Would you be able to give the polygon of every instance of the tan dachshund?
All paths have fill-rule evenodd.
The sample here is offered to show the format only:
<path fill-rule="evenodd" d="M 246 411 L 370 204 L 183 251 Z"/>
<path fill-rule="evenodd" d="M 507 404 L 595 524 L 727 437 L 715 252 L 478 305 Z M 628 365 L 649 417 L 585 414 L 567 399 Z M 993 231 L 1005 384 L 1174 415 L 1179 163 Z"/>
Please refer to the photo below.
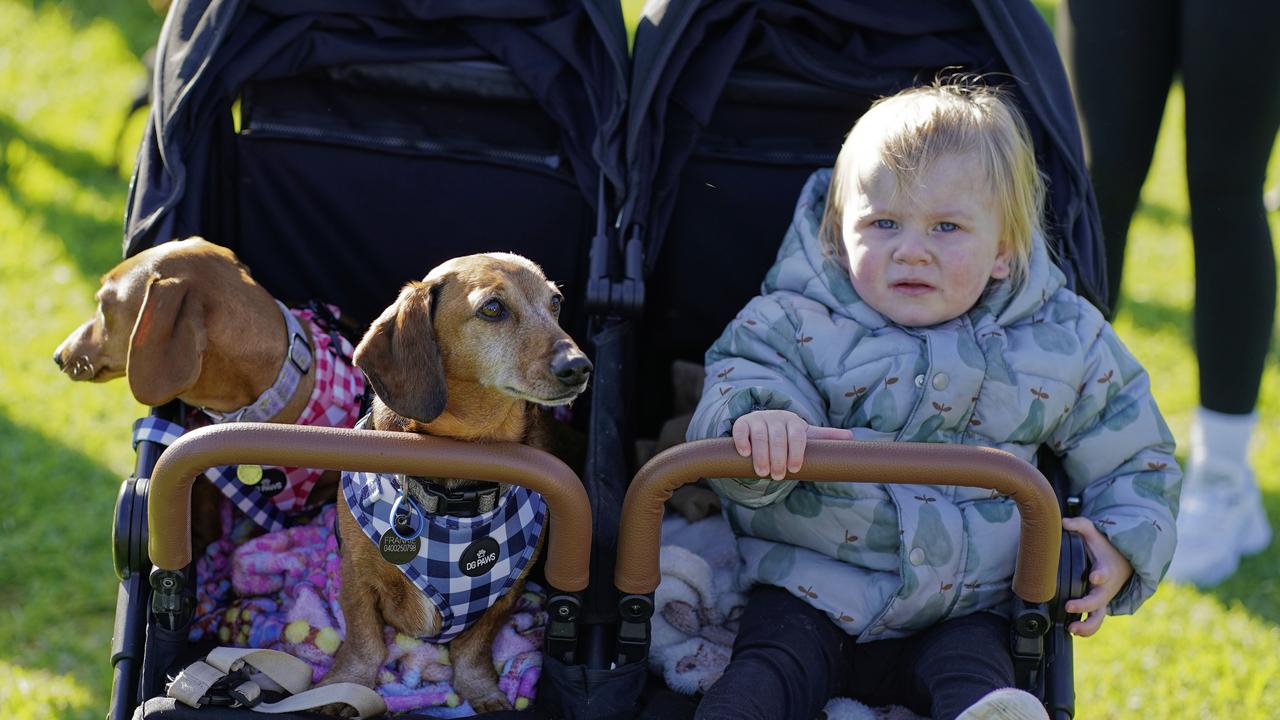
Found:
<path fill-rule="evenodd" d="M 126 259 L 102 277 L 96 314 L 71 333 L 56 349 L 53 360 L 72 381 L 104 382 L 126 376 L 134 396 L 141 404 L 157 406 L 178 398 L 189 406 L 229 413 L 250 404 L 274 382 L 285 355 L 285 323 L 273 297 L 259 285 L 230 250 L 196 237 L 159 245 Z M 289 423 L 298 420 L 315 380 L 310 374 L 301 381 L 292 401 L 271 421 Z"/>
<path fill-rule="evenodd" d="M 470 441 L 512 441 L 545 447 L 544 407 L 571 403 L 586 387 L 592 365 L 557 323 L 562 295 L 535 263 L 516 255 L 495 253 L 456 258 L 432 270 L 423 281 L 406 284 L 396 301 L 375 321 L 356 349 L 355 364 L 364 371 L 376 393 L 372 413 L 373 429 L 422 433 Z M 442 617 L 436 606 L 396 565 L 389 562 L 353 516 L 344 477 L 344 491 L 338 495 L 342 583 L 340 601 L 346 624 L 346 638 L 324 683 L 348 681 L 372 687 L 386 656 L 383 628 L 387 624 L 412 637 L 435 638 L 441 633 Z M 511 708 L 504 693 L 498 688 L 491 656 L 495 632 L 506 622 L 532 560 L 525 565 L 509 590 L 450 643 L 455 689 L 479 712 Z M 449 491 L 477 485 L 463 480 L 426 481 Z M 407 486 L 425 481 L 418 478 L 400 479 Z M 497 485 L 496 494 L 514 492 L 512 488 Z M 540 551 L 545 532 L 535 542 Z"/>
<path fill-rule="evenodd" d="M 350 426 L 358 413 L 359 399 L 317 384 L 318 353 L 309 353 L 298 363 L 298 347 L 318 348 L 316 336 L 309 323 L 298 323 L 292 333 L 287 328 L 297 318 L 287 318 L 275 298 L 259 285 L 230 250 L 196 237 L 162 244 L 124 260 L 102 277 L 96 314 L 71 333 L 56 349 L 53 360 L 70 380 L 100 382 L 126 377 L 134 397 L 144 405 L 157 406 L 176 399 L 223 419 L 239 419 L 287 423 L 321 413 L 316 408 L 340 397 L 348 407 L 341 411 L 325 406 L 326 421 L 312 423 Z M 217 537 L 216 488 L 202 481 L 194 486 L 192 523 L 199 548 Z M 308 506 L 332 498 L 338 479 L 332 472 L 309 491 Z M 348 368 L 346 390 L 364 387 L 358 373 Z M 326 363 L 326 384 L 337 377 L 336 363 Z M 321 337 L 325 346 L 335 341 Z M 285 366 L 293 358 L 294 368 Z"/>

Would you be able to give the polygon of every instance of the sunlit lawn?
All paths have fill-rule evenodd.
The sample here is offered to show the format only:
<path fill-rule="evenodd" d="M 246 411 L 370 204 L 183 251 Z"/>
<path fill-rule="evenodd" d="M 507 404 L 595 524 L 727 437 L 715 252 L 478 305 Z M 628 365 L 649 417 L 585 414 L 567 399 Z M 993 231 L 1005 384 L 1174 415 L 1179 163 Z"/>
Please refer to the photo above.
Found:
<path fill-rule="evenodd" d="M 0 213 L 0 404 L 0 673 L 0 715 L 18 718 L 101 718 L 109 698 L 109 647 L 115 595 L 109 545 L 111 510 L 119 479 L 130 471 L 129 424 L 141 412 L 123 383 L 75 387 L 58 374 L 49 357 L 58 340 L 90 313 L 97 277 L 118 259 L 127 176 L 113 166 L 114 144 L 128 99 L 143 70 L 137 58 L 151 43 L 160 25 L 144 2 L 0 2 Z M 1079 718 L 1272 718 L 1280 712 L 1280 543 L 1245 563 L 1235 578 L 1213 592 L 1166 585 L 1136 619 L 1109 619 L 1100 637 L 1076 643 Z M 1179 96 L 1174 98 L 1133 234 L 1119 331 L 1153 374 L 1156 395 L 1180 438 L 1184 437 L 1196 402 L 1195 363 L 1187 342 L 1192 291 Z M 1254 457 L 1274 526 L 1280 525 L 1280 380 L 1274 357 L 1264 380 L 1259 441 Z M 128 127 L 126 156 L 131 159 L 142 122 L 139 117 Z M 1271 184 L 1280 183 L 1280 163 L 1273 160 Z"/>

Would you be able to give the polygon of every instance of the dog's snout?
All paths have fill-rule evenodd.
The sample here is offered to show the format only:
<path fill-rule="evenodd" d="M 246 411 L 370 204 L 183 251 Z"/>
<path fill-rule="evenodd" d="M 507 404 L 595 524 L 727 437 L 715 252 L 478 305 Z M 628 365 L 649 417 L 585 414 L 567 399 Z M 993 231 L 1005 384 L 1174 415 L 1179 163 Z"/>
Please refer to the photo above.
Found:
<path fill-rule="evenodd" d="M 61 347 L 53 352 L 53 361 L 59 369 L 63 368 L 64 361 L 63 361 L 61 353 Z"/>
<path fill-rule="evenodd" d="M 567 386 L 575 386 L 580 385 L 586 381 L 593 367 L 589 359 L 580 352 L 569 351 L 557 354 L 551 363 L 551 371 L 561 383 Z"/>

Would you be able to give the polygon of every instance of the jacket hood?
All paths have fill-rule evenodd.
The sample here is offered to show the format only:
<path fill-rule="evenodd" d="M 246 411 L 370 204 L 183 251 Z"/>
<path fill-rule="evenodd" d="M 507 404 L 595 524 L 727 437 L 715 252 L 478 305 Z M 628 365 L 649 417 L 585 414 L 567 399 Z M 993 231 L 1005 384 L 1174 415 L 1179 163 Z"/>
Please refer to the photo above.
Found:
<path fill-rule="evenodd" d="M 819 232 L 830 182 L 831 169 L 820 169 L 810 176 L 800 194 L 792 224 L 788 229 L 776 260 L 762 284 L 762 293 L 781 291 L 796 292 L 825 305 L 834 313 L 850 317 L 864 327 L 877 328 L 885 326 L 889 321 L 859 297 L 853 286 L 844 262 L 820 240 Z M 1050 261 L 1044 240 L 1040 238 L 1033 245 L 1025 280 L 1020 287 L 1015 288 L 1009 279 L 992 282 L 969 314 L 988 313 L 995 317 L 997 325 L 1006 326 L 1029 316 L 1041 307 L 1049 297 L 1066 284 L 1065 275 Z"/>

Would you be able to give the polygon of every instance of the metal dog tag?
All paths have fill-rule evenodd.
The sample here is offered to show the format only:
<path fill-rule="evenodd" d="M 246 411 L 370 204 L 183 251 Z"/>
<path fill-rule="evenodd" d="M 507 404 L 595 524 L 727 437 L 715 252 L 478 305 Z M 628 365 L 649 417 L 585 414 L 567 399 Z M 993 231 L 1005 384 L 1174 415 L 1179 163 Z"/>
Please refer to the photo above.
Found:
<path fill-rule="evenodd" d="M 389 530 L 383 533 L 379 541 L 379 552 L 384 559 L 393 564 L 402 565 L 407 564 L 417 557 L 421 548 L 421 538 L 402 539 L 393 532 Z"/>

